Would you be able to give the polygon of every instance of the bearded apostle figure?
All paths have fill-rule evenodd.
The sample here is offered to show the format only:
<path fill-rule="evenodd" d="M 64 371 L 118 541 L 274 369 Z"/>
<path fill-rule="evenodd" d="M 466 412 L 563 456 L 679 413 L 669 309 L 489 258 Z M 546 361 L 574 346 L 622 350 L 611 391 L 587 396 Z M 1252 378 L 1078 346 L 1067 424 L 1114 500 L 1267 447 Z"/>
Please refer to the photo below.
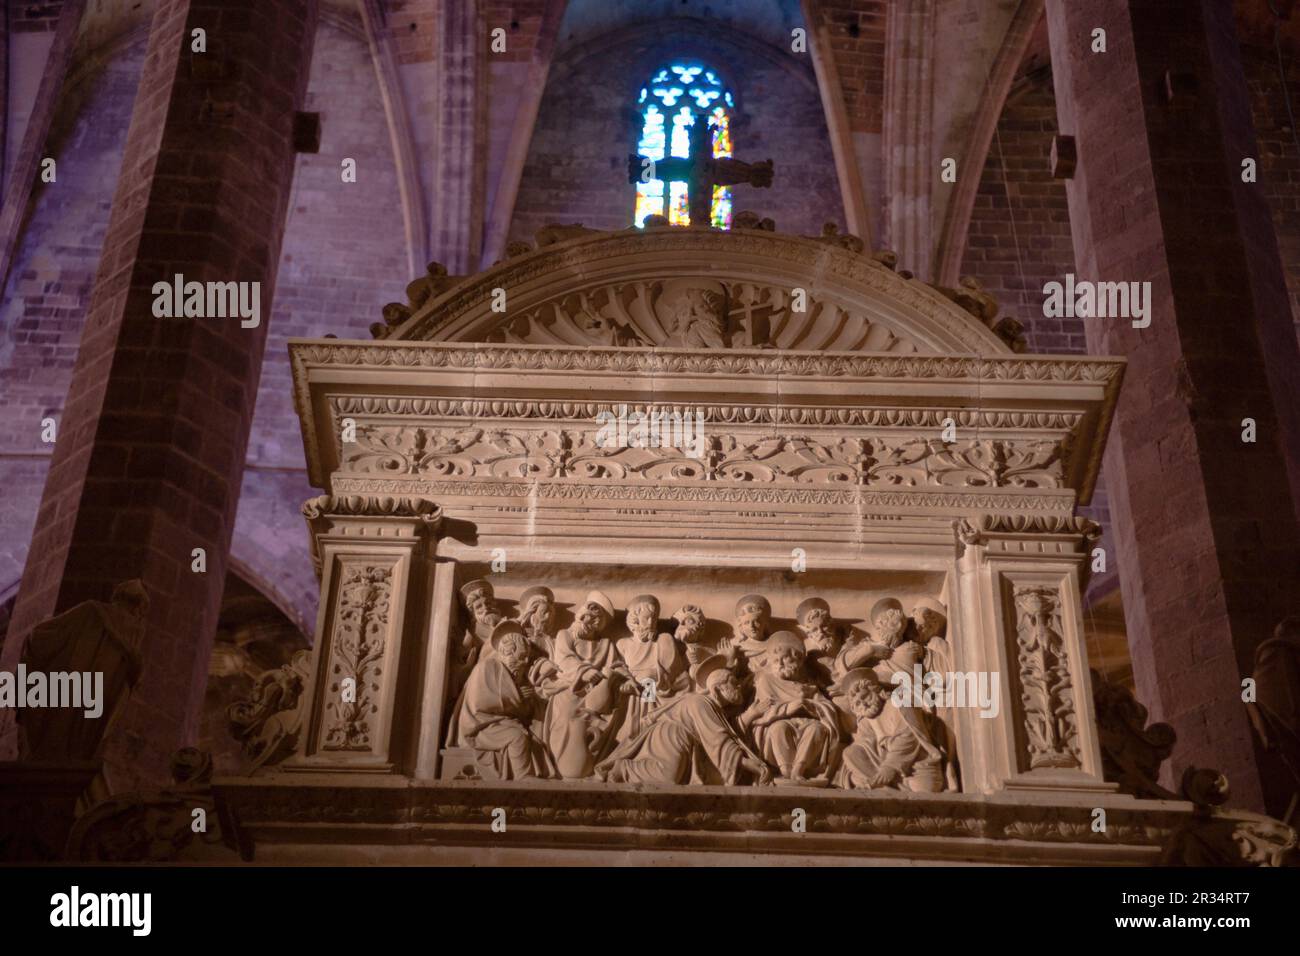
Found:
<path fill-rule="evenodd" d="M 557 671 L 552 679 L 558 689 L 548 702 L 543 734 L 561 776 L 568 780 L 591 777 L 596 763 L 612 751 L 625 713 L 624 702 L 631 680 L 612 641 L 601 635 L 613 619 L 613 603 L 601 591 L 591 591 L 577 611 L 574 624 L 557 635 L 553 662 Z"/>
<path fill-rule="evenodd" d="M 632 679 L 632 685 L 625 701 L 626 712 L 618 736 L 622 740 L 640 733 L 643 719 L 664 701 L 688 689 L 689 680 L 684 649 L 671 634 L 657 633 L 660 604 L 652 595 L 642 594 L 629 601 L 625 620 L 630 634 L 616 642 L 617 651 Z"/>
<path fill-rule="evenodd" d="M 828 602 L 819 597 L 811 597 L 800 603 L 795 612 L 799 630 L 804 639 L 807 669 L 819 686 L 827 687 L 833 681 L 833 665 L 840 651 L 841 639 L 838 628 L 833 623 Z"/>
<path fill-rule="evenodd" d="M 668 701 L 646 718 L 642 728 L 596 766 L 596 775 L 610 783 L 627 783 L 736 785 L 746 783 L 769 784 L 773 778 L 769 767 L 733 730 L 726 711 L 741 704 L 743 691 L 737 678 L 726 666 L 728 660 L 719 654 L 705 659 L 694 670 L 693 681 L 705 691 L 687 693 Z"/>
<path fill-rule="evenodd" d="M 483 578 L 466 583 L 461 589 L 461 595 L 469 620 L 458 649 L 457 658 L 458 665 L 453 683 L 458 694 L 485 648 L 490 648 L 490 636 L 503 616 L 497 608 L 493 586 Z"/>
<path fill-rule="evenodd" d="M 883 685 L 874 670 L 860 667 L 849 672 L 840 679 L 835 691 L 846 699 L 857 725 L 851 743 L 845 748 L 835 782 L 837 786 L 850 789 L 892 789 L 939 793 L 945 789 L 947 757 L 942 731 L 933 715 L 913 706 L 897 706 L 891 698 L 892 689 Z"/>
<path fill-rule="evenodd" d="M 494 653 L 480 658 L 467 682 L 457 716 L 457 746 L 475 750 L 476 761 L 489 779 L 514 780 L 558 775 L 542 741 L 531 729 L 539 709 L 539 696 L 526 678 L 532 649 L 522 627 L 516 621 L 502 621 L 494 630 L 489 641 Z"/>
<path fill-rule="evenodd" d="M 840 745 L 840 727 L 837 709 L 806 673 L 804 642 L 801 636 L 782 630 L 768 639 L 760 668 L 754 676 L 754 701 L 739 719 L 740 730 L 751 733 L 758 750 L 768 763 L 774 765 L 785 782 L 826 786 L 836 767 Z"/>

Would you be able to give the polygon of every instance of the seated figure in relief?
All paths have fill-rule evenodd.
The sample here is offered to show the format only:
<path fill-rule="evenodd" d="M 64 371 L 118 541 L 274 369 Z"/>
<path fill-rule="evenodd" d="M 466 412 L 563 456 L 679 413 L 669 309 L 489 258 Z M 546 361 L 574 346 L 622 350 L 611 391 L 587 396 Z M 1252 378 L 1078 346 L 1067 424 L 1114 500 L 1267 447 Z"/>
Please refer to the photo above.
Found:
<path fill-rule="evenodd" d="M 613 619 L 613 604 L 603 592 L 591 591 L 577 610 L 574 623 L 556 636 L 553 662 L 556 672 L 550 679 L 554 693 L 549 700 L 544 722 L 543 734 L 560 774 L 567 779 L 591 777 L 596 763 L 613 751 L 619 728 L 626 712 L 624 701 L 631 688 L 631 677 L 624 666 L 614 642 L 602 635 Z"/>
<path fill-rule="evenodd" d="M 694 670 L 695 685 L 705 690 L 686 693 L 669 700 L 647 717 L 640 731 L 625 741 L 595 768 L 598 777 L 612 783 L 715 784 L 771 783 L 772 775 L 768 765 L 734 732 L 726 711 L 739 705 L 742 699 L 742 687 L 723 656 L 717 655 L 703 660 Z"/>
<path fill-rule="evenodd" d="M 768 763 L 776 767 L 781 777 L 790 782 L 827 784 L 837 764 L 840 742 L 840 723 L 837 709 L 806 672 L 804 642 L 802 638 L 788 631 L 781 631 L 768 638 L 761 665 L 754 675 L 754 701 L 738 720 L 742 733 L 750 733 L 758 751 Z"/>
<path fill-rule="evenodd" d="M 672 634 L 658 633 L 659 602 L 653 595 L 642 594 L 629 601 L 625 621 L 630 634 L 616 642 L 617 651 L 632 681 L 624 706 L 626 710 L 618 736 L 620 740 L 638 734 L 644 718 L 663 702 L 689 687 L 688 666 L 683 648 Z"/>
<path fill-rule="evenodd" d="M 476 760 L 483 769 L 503 780 L 557 776 L 545 745 L 532 728 L 540 707 L 540 697 L 526 678 L 532 651 L 522 626 L 514 621 L 502 621 L 494 630 L 489 641 L 494 653 L 481 657 L 468 679 L 456 718 L 457 746 L 475 749 Z"/>
<path fill-rule="evenodd" d="M 924 792 L 939 792 L 945 790 L 947 754 L 943 730 L 934 716 L 917 707 L 896 705 L 892 699 L 893 689 L 884 685 L 871 668 L 859 668 L 850 671 L 841 678 L 835 690 L 846 700 L 856 724 L 851 743 L 844 750 L 835 781 L 837 786 L 850 789 L 894 789 Z"/>
<path fill-rule="evenodd" d="M 800 603 L 796 610 L 795 615 L 800 633 L 803 637 L 807 658 L 806 663 L 809 673 L 820 686 L 829 686 L 833 680 L 833 666 L 841 647 L 840 629 L 833 623 L 828 603 L 820 597 L 812 597 Z"/>

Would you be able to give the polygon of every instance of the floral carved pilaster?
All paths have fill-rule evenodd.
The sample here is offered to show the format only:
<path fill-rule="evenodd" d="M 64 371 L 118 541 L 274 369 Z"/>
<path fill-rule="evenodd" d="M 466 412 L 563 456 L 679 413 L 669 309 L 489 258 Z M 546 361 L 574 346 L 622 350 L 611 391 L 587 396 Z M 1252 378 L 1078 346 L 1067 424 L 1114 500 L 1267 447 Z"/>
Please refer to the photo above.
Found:
<path fill-rule="evenodd" d="M 1092 521 L 1072 515 L 978 514 L 954 521 L 954 549 L 957 556 L 964 633 L 970 635 L 964 667 L 997 675 L 1002 710 L 994 716 L 966 721 L 969 746 L 978 755 L 970 788 L 1082 791 L 1114 791 L 1117 786 L 1105 780 L 1083 634 L 1081 586 L 1096 527 Z"/>
<path fill-rule="evenodd" d="M 321 612 L 301 705 L 295 705 L 294 674 L 285 674 L 267 684 L 275 699 L 252 716 L 247 735 L 253 748 L 292 748 L 292 755 L 280 765 L 283 770 L 333 770 L 394 772 L 402 768 L 404 750 L 415 730 L 399 724 L 404 668 L 417 666 L 433 542 L 441 522 L 441 508 L 425 498 L 366 495 L 322 495 L 303 505 L 321 575 Z M 288 680 L 286 693 L 275 689 Z M 257 729 L 264 716 L 267 728 Z"/>
<path fill-rule="evenodd" d="M 367 752 L 372 744 L 373 721 L 378 713 L 385 654 L 390 642 L 389 628 L 390 624 L 389 607 L 392 593 L 393 566 L 348 563 L 343 566 L 343 576 L 326 672 L 328 682 L 322 750 Z M 348 679 L 355 683 L 350 689 L 343 685 Z"/>
<path fill-rule="evenodd" d="M 1031 768 L 1075 768 L 1080 766 L 1076 712 L 1069 664 L 1063 642 L 1059 593 L 1055 589 L 1042 587 L 1017 587 L 1014 592 L 1017 620 L 1017 642 L 1020 696 L 1023 709 L 1024 726 L 1027 733 Z"/>

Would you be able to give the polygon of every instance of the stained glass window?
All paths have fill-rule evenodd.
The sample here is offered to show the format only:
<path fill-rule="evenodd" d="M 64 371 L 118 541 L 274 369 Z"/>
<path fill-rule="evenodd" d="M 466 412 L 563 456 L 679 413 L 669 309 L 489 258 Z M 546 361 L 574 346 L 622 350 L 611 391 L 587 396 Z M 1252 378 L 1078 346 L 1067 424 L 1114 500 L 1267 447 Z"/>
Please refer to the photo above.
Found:
<path fill-rule="evenodd" d="M 638 103 L 644 121 L 637 152 L 643 158 L 657 162 L 666 158 L 691 159 L 691 129 L 697 121 L 708 122 L 712 157 L 731 157 L 733 148 L 730 125 L 730 112 L 734 107 L 733 97 L 714 71 L 699 63 L 673 63 L 658 70 L 641 90 Z M 682 178 L 664 180 L 656 178 L 637 184 L 634 218 L 636 227 L 642 227 L 648 215 L 666 215 L 672 224 L 689 224 L 688 183 Z M 732 189 L 725 186 L 714 186 L 712 195 L 710 220 L 714 228 L 729 229 L 732 219 Z"/>

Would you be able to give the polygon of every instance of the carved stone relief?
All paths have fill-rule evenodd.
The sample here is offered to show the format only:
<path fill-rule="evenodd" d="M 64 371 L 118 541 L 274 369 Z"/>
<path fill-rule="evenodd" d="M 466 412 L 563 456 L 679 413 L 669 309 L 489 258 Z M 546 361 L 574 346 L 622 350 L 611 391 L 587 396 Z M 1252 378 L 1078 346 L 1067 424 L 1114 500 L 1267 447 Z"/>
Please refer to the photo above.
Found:
<path fill-rule="evenodd" d="M 555 629 L 556 596 L 549 588 L 532 587 L 519 597 L 518 621 L 493 618 L 487 639 L 476 638 L 473 669 L 453 689 L 442 772 L 443 779 L 593 778 L 618 783 L 751 785 L 777 782 L 804 786 L 939 791 L 958 789 L 952 715 L 893 694 L 893 673 L 949 666 L 943 606 L 930 597 L 919 600 L 909 619 L 896 599 L 878 603 L 870 634 L 836 625 L 826 601 L 812 597 L 794 610 L 801 632 L 771 631 L 772 609 L 764 595 L 741 596 L 731 630 L 712 626 L 701 608 L 689 603 L 674 611 L 671 628 L 661 628 L 659 600 L 647 593 L 629 600 L 623 627 L 614 628 L 618 615 L 610 598 L 600 591 L 570 596 L 575 618 L 568 628 Z M 487 582 L 475 580 L 462 589 L 465 634 L 487 627 L 478 609 Z"/>
<path fill-rule="evenodd" d="M 696 349 L 769 348 L 914 353 L 917 345 L 891 328 L 842 307 L 813 298 L 801 290 L 742 281 L 725 282 L 703 278 L 684 278 L 661 281 L 639 280 L 576 291 L 519 314 L 487 336 L 493 343 L 590 346 L 664 346 Z"/>
<path fill-rule="evenodd" d="M 596 429 L 545 429 L 358 425 L 355 444 L 344 447 L 343 472 L 433 478 L 568 478 L 698 482 L 723 481 L 794 485 L 831 484 L 904 488 L 984 488 L 1055 489 L 1062 486 L 1062 442 L 1049 440 L 970 439 L 948 442 L 930 438 L 902 437 L 825 439 L 814 435 L 744 436 L 708 433 L 706 420 L 700 449 L 659 445 L 659 431 L 646 432 L 651 447 L 606 441 Z"/>
<path fill-rule="evenodd" d="M 392 587 L 392 567 L 348 562 L 342 566 L 334 630 L 329 643 L 329 659 L 326 670 L 327 688 L 321 746 L 325 751 L 367 751 L 371 749 L 372 717 L 378 713 L 383 661 L 389 636 L 389 605 Z M 349 688 L 343 685 L 349 680 L 353 682 Z"/>
<path fill-rule="evenodd" d="M 1065 652 L 1059 592 L 1055 588 L 1028 586 L 1014 588 L 1019 679 L 1025 731 L 1027 735 L 1031 769 L 1048 768 L 1079 768 L 1081 764 L 1069 660 Z"/>

